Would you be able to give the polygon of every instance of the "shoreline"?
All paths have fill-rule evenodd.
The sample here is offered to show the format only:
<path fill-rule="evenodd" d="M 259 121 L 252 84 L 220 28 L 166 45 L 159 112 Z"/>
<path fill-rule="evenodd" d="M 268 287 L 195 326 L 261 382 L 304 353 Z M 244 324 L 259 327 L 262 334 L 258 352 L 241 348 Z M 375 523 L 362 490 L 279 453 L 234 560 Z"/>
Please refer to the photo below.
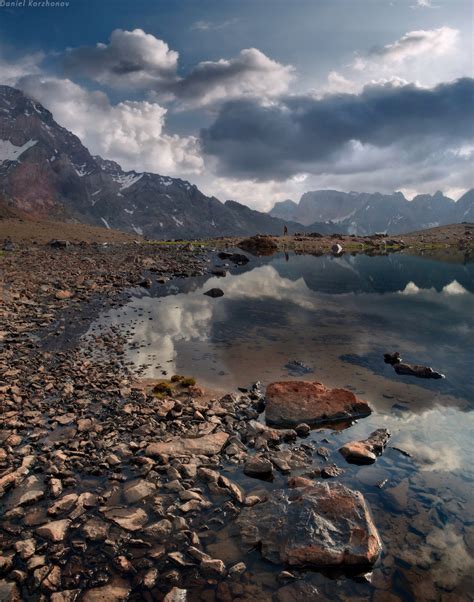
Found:
<path fill-rule="evenodd" d="M 256 388 L 240 395 L 204 394 L 198 387 L 177 388 L 177 395 L 161 397 L 152 393 L 124 361 L 124 341 L 114 330 L 89 337 L 83 344 L 67 346 L 71 326 L 79 330 L 91 320 L 91 312 L 125 304 L 129 287 L 148 287 L 147 274 L 157 281 L 212 273 L 208 260 L 213 247 L 205 243 L 148 244 L 71 245 L 63 250 L 44 245 L 19 245 L 15 251 L 5 251 L 0 259 L 3 272 L 0 341 L 3 345 L 0 392 L 3 414 L 0 433 L 3 448 L 0 482 L 7 477 L 0 501 L 5 515 L 0 523 L 2 570 L 0 592 L 7 592 L 12 600 L 20 591 L 29 600 L 40 600 L 42 594 L 57 602 L 79 599 L 84 600 L 163 599 L 176 588 L 194 588 L 195 592 L 219 591 L 218 599 L 271 600 L 256 583 L 250 571 L 229 550 L 224 562 L 219 556 L 220 528 L 229 526 L 242 511 L 265 498 L 257 479 L 250 490 L 235 476 L 249 449 L 258 451 L 262 435 L 265 460 L 272 461 L 280 482 L 286 481 L 286 474 L 303 474 L 316 447 L 297 435 L 288 449 L 285 431 L 254 425 L 261 411 L 262 393 Z M 208 439 L 197 452 L 181 448 L 184 441 L 221 434 L 227 438 L 221 447 Z M 275 569 L 274 588 L 284 589 L 292 585 L 292 577 L 281 578 Z M 236 241 L 223 240 L 218 244 L 234 246 Z M 152 444 L 172 445 L 152 451 Z M 207 558 L 198 556 L 204 546 Z"/>

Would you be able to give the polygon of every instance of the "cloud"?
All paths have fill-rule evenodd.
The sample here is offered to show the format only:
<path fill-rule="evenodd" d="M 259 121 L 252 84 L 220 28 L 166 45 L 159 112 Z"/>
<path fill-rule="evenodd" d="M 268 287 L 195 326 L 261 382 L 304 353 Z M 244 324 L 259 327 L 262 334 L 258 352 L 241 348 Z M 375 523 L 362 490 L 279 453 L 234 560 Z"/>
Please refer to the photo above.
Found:
<path fill-rule="evenodd" d="M 35 74 L 40 73 L 40 66 L 45 57 L 44 52 L 39 52 L 18 57 L 14 59 L 8 58 L 4 50 L 0 48 L 0 81 L 5 85 L 14 86 L 18 80 L 20 78 L 28 74 Z"/>
<path fill-rule="evenodd" d="M 171 50 L 165 42 L 139 29 L 128 31 L 117 29 L 111 33 L 109 44 L 99 43 L 94 47 L 69 48 L 64 55 L 64 66 L 67 76 L 83 76 L 102 84 L 118 88 L 132 88 L 147 89 L 175 80 L 179 56 L 178 52 Z"/>
<path fill-rule="evenodd" d="M 84 47 L 67 50 L 63 58 L 65 73 L 71 77 L 83 77 L 113 88 L 148 91 L 152 98 L 168 101 L 174 99 L 183 107 L 189 108 L 207 105 L 219 101 L 245 97 L 274 97 L 286 92 L 294 74 L 294 67 L 276 62 L 255 48 L 242 49 L 235 58 L 199 62 L 185 77 L 178 76 L 178 53 L 170 49 L 165 42 L 139 29 L 128 31 L 117 29 L 112 32 L 109 44 L 98 43 L 95 47 Z M 213 25 L 199 21 L 201 29 L 222 27 L 231 23 Z"/>
<path fill-rule="evenodd" d="M 430 169 L 428 158 L 432 155 L 436 160 L 441 148 L 443 157 L 452 149 L 457 149 L 474 138 L 474 123 L 470 117 L 474 99 L 474 80 L 466 78 L 450 83 L 441 84 L 431 89 L 425 89 L 412 85 L 375 85 L 365 87 L 360 94 L 337 94 L 318 99 L 310 96 L 286 96 L 271 104 L 263 105 L 254 100 L 240 100 L 227 103 L 222 106 L 214 123 L 200 133 L 204 151 L 214 157 L 220 176 L 265 180 L 284 180 L 299 173 L 326 174 L 364 172 L 387 168 L 386 162 L 377 149 L 381 149 L 388 157 L 393 156 L 395 162 L 390 168 L 405 164 L 412 172 L 419 166 Z M 462 158 L 453 154 L 450 163 L 465 164 Z"/>
<path fill-rule="evenodd" d="M 472 73 L 472 62 L 469 44 L 463 44 L 459 30 L 444 26 L 436 29 L 409 31 L 397 40 L 383 46 L 373 48 L 367 52 L 358 52 L 352 62 L 345 66 L 331 71 L 322 87 L 322 92 L 358 92 L 367 84 L 391 83 L 393 85 L 402 85 L 412 82 L 428 87 L 465 76 Z"/>
<path fill-rule="evenodd" d="M 164 132 L 165 121 L 167 110 L 158 104 L 145 101 L 133 101 L 127 100 L 113 105 L 106 94 L 100 91 L 88 91 L 70 80 L 32 75 L 21 78 L 17 83 L 18 87 L 39 101 L 52 112 L 57 122 L 77 135 L 91 152 L 116 161 L 126 169 L 146 170 L 173 175 L 199 172 L 204 167 L 196 137 L 171 135 Z"/>
<path fill-rule="evenodd" d="M 400 63 L 409 59 L 415 58 L 421 55 L 440 56 L 449 52 L 454 48 L 459 36 L 459 31 L 449 27 L 441 27 L 441 28 L 430 30 L 419 30 L 408 32 L 398 40 L 381 48 L 373 49 L 365 58 L 359 57 L 355 62 L 354 67 L 360 69 L 365 68 L 370 61 L 382 61 L 392 63 Z"/>
<path fill-rule="evenodd" d="M 190 30 L 195 31 L 215 31 L 223 29 L 235 24 L 238 20 L 237 18 L 233 18 L 219 23 L 215 23 L 210 21 L 200 20 L 196 21 L 191 25 Z"/>
<path fill-rule="evenodd" d="M 235 58 L 201 62 L 186 76 L 175 83 L 171 88 L 176 97 L 189 106 L 199 106 L 208 105 L 217 101 L 247 97 L 275 97 L 286 92 L 294 75 L 294 67 L 281 64 L 271 59 L 256 48 L 242 49 Z"/>
<path fill-rule="evenodd" d="M 417 0 L 417 6 L 424 8 L 433 8 L 432 1 L 433 0 Z"/>

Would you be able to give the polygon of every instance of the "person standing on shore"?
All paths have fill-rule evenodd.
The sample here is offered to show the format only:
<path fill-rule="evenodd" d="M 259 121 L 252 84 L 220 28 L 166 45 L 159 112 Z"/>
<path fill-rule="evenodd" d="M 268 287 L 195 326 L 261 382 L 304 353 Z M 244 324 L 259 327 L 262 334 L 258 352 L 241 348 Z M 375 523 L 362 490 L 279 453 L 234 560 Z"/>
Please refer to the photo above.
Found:
<path fill-rule="evenodd" d="M 285 237 L 288 233 L 288 229 L 286 225 L 284 225 L 284 235 Z"/>

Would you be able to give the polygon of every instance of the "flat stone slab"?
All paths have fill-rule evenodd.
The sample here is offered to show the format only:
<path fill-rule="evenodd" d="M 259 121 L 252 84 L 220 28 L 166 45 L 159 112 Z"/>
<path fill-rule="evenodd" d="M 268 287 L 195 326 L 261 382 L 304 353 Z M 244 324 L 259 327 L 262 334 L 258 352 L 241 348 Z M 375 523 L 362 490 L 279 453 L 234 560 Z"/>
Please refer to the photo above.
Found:
<path fill-rule="evenodd" d="M 287 490 L 274 490 L 268 500 L 252 507 L 243 509 L 237 521 L 243 543 L 250 548 L 261 545 L 262 556 L 273 563 L 293 566 L 320 567 L 362 567 L 373 565 L 379 556 L 382 546 L 380 538 L 372 519 L 363 495 L 336 482 L 326 482 Z"/>
<path fill-rule="evenodd" d="M 370 415 L 371 410 L 367 402 L 357 397 L 351 391 L 344 389 L 331 389 L 316 381 L 288 381 L 284 382 L 275 382 L 268 385 L 266 391 L 266 422 L 278 426 L 286 426 L 297 425 L 303 422 L 313 424 L 336 421 Z"/>
<path fill-rule="evenodd" d="M 229 438 L 229 434 L 222 432 L 219 432 L 207 435 L 196 438 L 183 438 L 177 437 L 167 442 L 158 442 L 152 443 L 147 447 L 145 452 L 147 456 L 152 456 L 168 455 L 172 456 L 183 455 L 214 455 L 219 453 Z"/>

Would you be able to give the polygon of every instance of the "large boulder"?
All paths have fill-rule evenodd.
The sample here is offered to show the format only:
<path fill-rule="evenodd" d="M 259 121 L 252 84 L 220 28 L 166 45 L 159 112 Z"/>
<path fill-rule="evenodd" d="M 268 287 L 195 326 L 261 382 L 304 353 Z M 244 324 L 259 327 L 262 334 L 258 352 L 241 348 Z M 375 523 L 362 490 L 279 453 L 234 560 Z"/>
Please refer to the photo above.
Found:
<path fill-rule="evenodd" d="M 286 382 L 275 382 L 268 385 L 266 391 L 266 422 L 278 426 L 286 426 L 297 425 L 303 422 L 311 424 L 315 424 L 370 415 L 371 410 L 367 402 L 355 396 L 351 391 L 344 389 L 330 389 L 321 383 L 313 381 L 288 381 Z"/>
<path fill-rule="evenodd" d="M 362 494 L 352 490 L 336 482 L 326 482 L 288 490 L 274 490 L 266 501 L 249 508 L 244 508 L 237 520 L 243 543 L 250 549 L 260 545 L 263 557 L 274 563 L 303 567 L 360 567 L 373 565 L 379 556 L 382 546 L 379 535 L 370 515 L 368 507 Z"/>

